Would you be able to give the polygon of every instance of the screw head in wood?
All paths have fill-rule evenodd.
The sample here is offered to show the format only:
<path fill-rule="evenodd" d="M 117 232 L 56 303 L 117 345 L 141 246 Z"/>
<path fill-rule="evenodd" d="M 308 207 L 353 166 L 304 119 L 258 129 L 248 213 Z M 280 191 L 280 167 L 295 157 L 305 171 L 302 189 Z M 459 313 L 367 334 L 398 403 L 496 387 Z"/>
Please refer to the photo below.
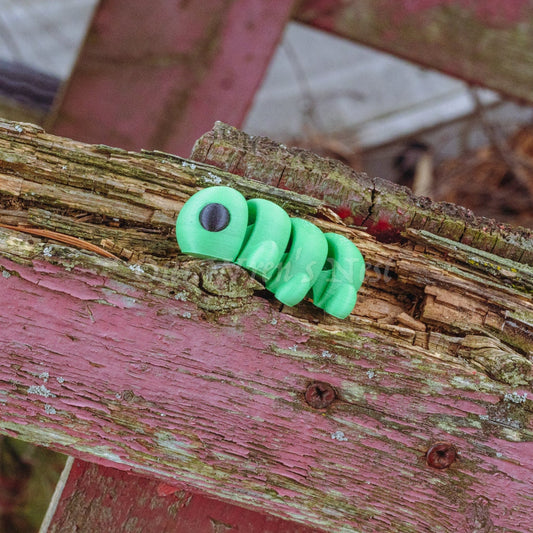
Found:
<path fill-rule="evenodd" d="M 458 453 L 456 448 L 452 443 L 440 442 L 433 444 L 426 454 L 426 459 L 428 466 L 438 469 L 447 469 L 451 464 L 457 460 Z"/>
<path fill-rule="evenodd" d="M 312 407 L 318 409 L 323 409 L 329 406 L 336 398 L 336 393 L 332 386 L 323 382 L 312 382 L 307 388 L 305 394 L 305 401 Z"/>

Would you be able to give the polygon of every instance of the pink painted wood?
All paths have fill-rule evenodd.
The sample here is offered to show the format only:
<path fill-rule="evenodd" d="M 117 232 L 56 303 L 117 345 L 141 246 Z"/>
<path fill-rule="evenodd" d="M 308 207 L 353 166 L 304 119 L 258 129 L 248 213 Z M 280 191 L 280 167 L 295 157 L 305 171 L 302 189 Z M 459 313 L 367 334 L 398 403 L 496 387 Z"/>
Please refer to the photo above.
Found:
<path fill-rule="evenodd" d="M 531 87 L 533 83 L 531 45 L 533 38 L 533 3 L 529 0 L 490 0 L 475 2 L 468 0 L 370 0 L 303 0 L 295 12 L 296 20 L 390 53 L 430 68 L 436 69 L 474 84 L 494 89 L 512 98 L 533 102 Z"/>
<path fill-rule="evenodd" d="M 102 0 L 98 7 L 86 41 L 74 70 L 48 128 L 57 134 L 84 141 L 107 144 L 128 149 L 158 149 L 183 155 L 189 154 L 195 140 L 219 119 L 237 126 L 242 123 L 286 24 L 294 2 L 283 0 L 240 0 L 229 2 L 213 0 L 185 0 L 176 2 L 133 0 L 126 4 L 119 0 Z"/>
<path fill-rule="evenodd" d="M 260 297 L 251 298 L 246 309 L 218 315 L 206 314 L 189 302 L 170 297 L 162 288 L 155 295 L 147 279 L 147 291 L 136 288 L 124 279 L 113 281 L 127 268 L 115 262 L 51 246 L 28 263 L 26 237 L 3 230 L 0 235 L 9 242 L 12 257 L 25 257 L 20 263 L 0 257 L 0 373 L 1 431 L 101 464 L 139 473 L 186 490 L 202 491 L 223 500 L 335 532 L 408 530 L 477 531 L 504 530 L 526 532 L 530 530 L 533 468 L 532 419 L 527 388 L 511 389 L 453 358 L 434 356 L 399 339 L 392 341 L 353 321 L 349 333 L 291 318 Z M 303 394 L 308 384 L 315 380 L 331 383 L 339 397 L 329 409 L 317 410 L 306 404 Z M 436 441 L 451 442 L 460 456 L 447 470 L 432 469 L 425 460 L 426 450 Z M 132 269 L 131 276 L 147 276 L 141 269 Z"/>
<path fill-rule="evenodd" d="M 45 533 L 62 533 L 70 531 L 86 532 L 171 533 L 223 533 L 231 531 L 239 531 L 249 533 L 318 533 L 318 530 L 287 521 L 186 491 L 177 487 L 112 468 L 76 460 L 69 467 L 69 476 L 58 501 Z"/>

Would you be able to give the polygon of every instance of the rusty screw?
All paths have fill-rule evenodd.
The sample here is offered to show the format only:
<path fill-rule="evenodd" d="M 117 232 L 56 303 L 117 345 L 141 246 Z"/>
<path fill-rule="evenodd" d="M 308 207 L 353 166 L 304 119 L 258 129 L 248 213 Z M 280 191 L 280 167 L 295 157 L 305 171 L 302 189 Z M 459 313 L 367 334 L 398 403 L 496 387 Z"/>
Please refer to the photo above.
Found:
<path fill-rule="evenodd" d="M 307 388 L 305 394 L 305 400 L 312 408 L 321 409 L 328 407 L 336 399 L 336 393 L 332 386 L 323 382 L 313 382 Z"/>
<path fill-rule="evenodd" d="M 427 464 L 431 467 L 438 469 L 447 469 L 452 463 L 456 461 L 458 455 L 457 450 L 453 444 L 442 442 L 434 444 L 427 452 L 426 455 Z"/>

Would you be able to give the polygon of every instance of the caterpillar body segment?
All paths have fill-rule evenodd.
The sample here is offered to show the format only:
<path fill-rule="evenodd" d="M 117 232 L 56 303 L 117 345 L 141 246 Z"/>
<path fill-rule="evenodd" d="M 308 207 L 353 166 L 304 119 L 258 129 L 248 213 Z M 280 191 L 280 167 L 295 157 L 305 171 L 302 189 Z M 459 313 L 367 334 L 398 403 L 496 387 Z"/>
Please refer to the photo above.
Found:
<path fill-rule="evenodd" d="M 357 292 L 363 282 L 365 270 L 365 265 L 363 257 L 358 248 L 348 239 L 344 236 L 332 233 L 325 233 L 328 244 L 328 256 L 325 264 L 312 290 L 313 303 L 328 313 L 340 318 L 344 318 L 349 315 L 355 305 L 357 297 Z"/>
<path fill-rule="evenodd" d="M 248 213 L 248 222 L 247 233 L 242 247 L 235 262 L 244 268 L 257 274 L 265 281 L 270 279 L 278 267 L 285 251 L 291 235 L 291 219 L 284 210 L 275 203 L 262 199 L 252 199 L 247 201 Z"/>
<path fill-rule="evenodd" d="M 327 258 L 328 252 L 328 245 L 324 234 L 313 224 L 306 220 L 298 218 L 291 218 L 291 240 L 287 251 L 278 267 L 276 274 L 266 285 L 267 289 L 275 294 L 276 298 L 286 305 L 293 306 L 300 302 L 307 295 L 318 278 Z"/>

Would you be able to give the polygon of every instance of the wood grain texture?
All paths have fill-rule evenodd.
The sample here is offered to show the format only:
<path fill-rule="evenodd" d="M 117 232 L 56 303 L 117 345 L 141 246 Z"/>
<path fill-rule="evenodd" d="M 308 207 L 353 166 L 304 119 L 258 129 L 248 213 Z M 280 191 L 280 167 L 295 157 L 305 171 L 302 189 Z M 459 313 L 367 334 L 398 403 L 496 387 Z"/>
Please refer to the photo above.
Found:
<path fill-rule="evenodd" d="M 112 468 L 75 460 L 69 469 L 68 479 L 61 493 L 55 512 L 46 529 L 41 529 L 40 533 L 91 533 L 107 531 L 115 533 L 226 533 L 233 530 L 251 533 L 320 533 L 317 530 L 254 511 L 231 505 L 154 480 Z"/>
<path fill-rule="evenodd" d="M 404 230 L 408 228 L 424 230 L 478 249 L 533 266 L 533 232 L 529 229 L 512 227 L 494 220 L 476 216 L 472 211 L 452 204 L 441 202 L 431 202 L 428 198 L 414 196 L 408 188 L 399 186 L 385 179 L 371 178 L 364 173 L 354 171 L 338 161 L 320 158 L 308 151 L 285 147 L 264 137 L 251 136 L 222 122 L 217 122 L 211 131 L 202 136 L 196 143 L 191 157 L 197 161 L 217 166 L 223 170 L 278 187 L 310 195 L 321 200 L 338 214 L 347 225 L 359 225 L 383 242 L 400 241 Z"/>
<path fill-rule="evenodd" d="M 296 20 L 336 34 L 451 75 L 473 84 L 493 89 L 504 95 L 520 101 L 533 102 L 532 77 L 533 56 L 531 52 L 533 40 L 533 3 L 528 0 L 510 0 L 503 3 L 497 0 L 474 2 L 466 0 L 403 0 L 392 2 L 384 0 L 303 0 L 295 14 Z"/>
<path fill-rule="evenodd" d="M 131 0 L 126 10 L 121 0 L 102 0 L 99 4 L 74 70 L 56 105 L 55 114 L 47 121 L 47 127 L 58 134 L 89 142 L 104 143 L 128 149 L 160 149 L 184 155 L 189 154 L 194 141 L 219 118 L 238 126 L 242 123 L 289 17 L 293 2 L 287 1 L 240 0 L 236 1 L 197 0 L 176 2 Z"/>
<path fill-rule="evenodd" d="M 100 244 L 103 233 L 131 247 L 135 259 L 114 260 L 6 228 L 0 229 L 0 401 L 2 408 L 0 431 L 106 466 L 111 466 L 326 531 L 529 531 L 533 493 L 532 336 L 531 267 L 417 229 L 407 232 L 403 243 L 381 243 L 367 233 L 343 225 L 322 201 L 240 177 L 212 167 L 160 153 L 138 154 L 64 140 L 27 125 L 3 123 L 0 128 L 0 201 L 11 220 L 13 203 L 31 220 L 49 221 L 78 237 L 77 220 L 84 218 L 81 238 L 90 239 L 90 227 L 100 228 L 93 241 Z M 234 265 L 192 259 L 171 250 L 173 218 L 187 198 L 198 188 L 212 184 L 231 184 L 249 197 L 266 197 L 317 224 L 321 229 L 346 234 L 361 249 L 369 267 L 354 314 L 342 322 L 326 315 L 306 301 L 294 308 L 283 308 L 248 273 Z M 331 384 L 338 396 L 329 408 L 315 410 L 305 402 L 305 389 L 316 380 Z M 458 450 L 458 460 L 441 471 L 428 466 L 425 453 L 436 442 L 448 442 Z M 149 236 L 168 247 L 169 255 L 160 256 L 161 244 L 151 246 Z"/>

